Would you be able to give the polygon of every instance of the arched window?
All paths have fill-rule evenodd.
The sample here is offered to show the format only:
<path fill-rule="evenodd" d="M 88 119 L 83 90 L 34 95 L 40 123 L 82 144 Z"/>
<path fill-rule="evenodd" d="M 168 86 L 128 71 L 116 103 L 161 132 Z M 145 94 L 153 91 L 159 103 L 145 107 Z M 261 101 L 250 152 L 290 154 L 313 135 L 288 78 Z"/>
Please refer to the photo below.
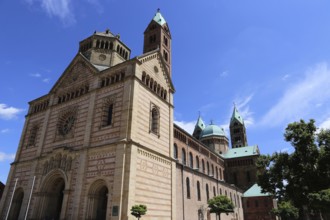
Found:
<path fill-rule="evenodd" d="M 224 179 L 223 178 L 222 173 L 222 169 L 220 167 L 219 171 L 220 175 L 220 180 Z"/>
<path fill-rule="evenodd" d="M 113 48 L 113 42 L 110 42 L 110 50 L 114 49 Z"/>
<path fill-rule="evenodd" d="M 155 80 L 153 87 L 153 91 L 156 92 L 157 90 L 157 85 L 158 85 L 156 81 Z"/>
<path fill-rule="evenodd" d="M 165 61 L 168 61 L 168 54 L 164 49 L 163 53 Z"/>
<path fill-rule="evenodd" d="M 112 124 L 113 110 L 113 103 L 112 103 L 108 105 L 107 110 L 107 115 L 105 123 L 105 126 L 111 125 Z"/>
<path fill-rule="evenodd" d="M 209 187 L 207 183 L 206 185 L 206 194 L 207 202 L 209 199 Z"/>
<path fill-rule="evenodd" d="M 216 172 L 216 179 L 218 179 L 218 168 L 217 167 L 215 168 Z"/>
<path fill-rule="evenodd" d="M 196 156 L 196 168 L 199 169 L 199 158 L 200 157 Z"/>
<path fill-rule="evenodd" d="M 87 206 L 88 207 L 86 215 L 87 219 L 98 219 L 103 220 L 107 219 L 108 198 L 108 189 L 104 181 L 100 180 L 96 180 L 98 181 L 94 182 L 89 191 L 88 197 Z"/>
<path fill-rule="evenodd" d="M 150 80 L 149 74 L 148 76 L 147 74 L 146 81 L 146 85 L 149 86 Z"/>
<path fill-rule="evenodd" d="M 212 163 L 211 167 L 211 171 L 213 172 L 211 174 L 214 178 L 214 165 Z"/>
<path fill-rule="evenodd" d="M 202 161 L 202 172 L 205 173 L 205 164 L 203 158 Z"/>
<path fill-rule="evenodd" d="M 155 107 L 153 107 L 151 113 L 151 132 L 156 133 L 154 134 L 158 134 L 159 130 L 159 112 L 157 108 Z"/>
<path fill-rule="evenodd" d="M 152 77 L 150 80 L 149 88 L 152 89 L 153 87 L 154 81 Z"/>
<path fill-rule="evenodd" d="M 146 83 L 146 72 L 143 71 L 142 76 L 142 81 L 145 85 Z"/>
<path fill-rule="evenodd" d="M 182 149 L 182 164 L 185 165 L 186 165 L 186 153 L 184 149 Z"/>
<path fill-rule="evenodd" d="M 96 42 L 96 48 L 99 48 L 100 46 L 100 41 L 98 39 Z"/>
<path fill-rule="evenodd" d="M 219 189 L 220 195 L 222 195 L 222 189 L 221 188 Z"/>
<path fill-rule="evenodd" d="M 173 156 L 176 160 L 178 157 L 178 149 L 176 144 L 174 144 L 173 151 Z"/>
<path fill-rule="evenodd" d="M 189 164 L 192 169 L 193 167 L 193 156 L 191 152 L 189 154 Z"/>
<path fill-rule="evenodd" d="M 190 181 L 188 177 L 187 176 L 186 181 L 187 194 L 187 198 L 190 199 Z"/>
<path fill-rule="evenodd" d="M 164 42 L 167 47 L 168 45 L 168 40 L 164 35 Z"/>
<path fill-rule="evenodd" d="M 213 192 L 214 198 L 216 195 L 216 190 L 214 185 L 213 187 Z"/>
<path fill-rule="evenodd" d="M 104 41 L 101 41 L 101 48 L 104 49 Z"/>
<path fill-rule="evenodd" d="M 201 199 L 200 187 L 200 183 L 201 182 L 197 181 L 197 198 L 199 202 Z"/>
<path fill-rule="evenodd" d="M 207 175 L 210 175 L 210 171 L 209 162 L 207 162 Z"/>
<path fill-rule="evenodd" d="M 31 146 L 35 146 L 37 138 L 38 130 L 39 130 L 39 126 L 35 125 L 31 130 L 30 135 L 28 141 L 28 147 Z"/>
<path fill-rule="evenodd" d="M 105 49 L 108 49 L 109 45 L 109 44 L 108 40 L 105 44 Z"/>

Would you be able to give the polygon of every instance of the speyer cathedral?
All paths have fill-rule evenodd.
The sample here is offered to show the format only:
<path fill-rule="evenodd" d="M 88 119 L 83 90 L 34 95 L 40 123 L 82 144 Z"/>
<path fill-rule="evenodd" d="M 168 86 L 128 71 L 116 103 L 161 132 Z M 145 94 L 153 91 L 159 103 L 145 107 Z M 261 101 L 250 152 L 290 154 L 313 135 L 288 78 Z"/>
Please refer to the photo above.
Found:
<path fill-rule="evenodd" d="M 136 218 L 130 214 L 131 207 L 136 204 L 143 204 L 147 206 L 147 214 L 141 218 L 147 220 L 215 220 L 215 214 L 208 213 L 207 200 L 217 195 L 226 195 L 235 205 L 234 213 L 220 215 L 222 220 L 237 219 L 243 220 L 245 205 L 243 199 L 244 193 L 256 183 L 256 171 L 255 162 L 259 154 L 258 145 L 249 146 L 243 119 L 235 106 L 230 121 L 230 140 L 226 135 L 223 128 L 213 124 L 206 124 L 198 117 L 193 135 L 188 133 L 173 122 L 173 101 L 175 89 L 172 81 L 171 56 L 171 33 L 167 22 L 158 10 L 144 32 L 143 54 L 131 59 L 129 47 L 116 35 L 107 30 L 103 32 L 96 32 L 79 43 L 79 51 L 47 94 L 29 102 L 29 107 L 15 159 L 11 166 L 3 197 L 0 203 L 0 219 L 43 219 L 56 220 L 63 219 L 132 220 Z"/>

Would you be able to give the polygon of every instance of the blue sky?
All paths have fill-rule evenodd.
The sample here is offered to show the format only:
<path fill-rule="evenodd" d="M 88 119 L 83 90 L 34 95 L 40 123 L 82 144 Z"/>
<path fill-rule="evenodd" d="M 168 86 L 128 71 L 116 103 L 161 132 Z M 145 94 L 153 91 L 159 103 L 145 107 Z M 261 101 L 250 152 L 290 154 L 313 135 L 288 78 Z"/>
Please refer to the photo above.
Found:
<path fill-rule="evenodd" d="M 283 133 L 287 124 L 302 118 L 306 120 L 315 118 L 318 127 L 330 128 L 330 21 L 330 1 L 272 0 L 243 0 L 227 1 L 221 0 L 199 1 L 159 1 L 74 0 L 1 0 L 0 5 L 1 48 L 0 58 L 0 181 L 5 182 L 19 142 L 29 101 L 48 93 L 52 86 L 60 76 L 78 51 L 78 42 L 92 34 L 95 30 L 102 31 L 108 28 L 115 34 L 119 33 L 123 42 L 131 48 L 133 57 L 142 54 L 143 32 L 159 7 L 169 25 L 172 36 L 172 45 L 173 79 L 176 90 L 174 99 L 176 123 L 191 132 L 199 113 L 208 125 L 211 120 L 227 129 L 234 102 L 243 116 L 247 127 L 248 141 L 250 145 L 258 144 L 262 153 L 272 153 L 276 151 L 292 151 L 290 145 L 283 140 Z"/>

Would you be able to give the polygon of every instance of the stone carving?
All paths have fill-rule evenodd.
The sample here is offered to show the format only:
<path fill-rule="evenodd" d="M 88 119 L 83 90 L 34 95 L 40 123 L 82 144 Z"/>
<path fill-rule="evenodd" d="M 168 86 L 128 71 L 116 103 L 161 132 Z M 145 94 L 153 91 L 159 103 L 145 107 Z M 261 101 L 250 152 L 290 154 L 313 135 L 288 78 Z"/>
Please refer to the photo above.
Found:
<path fill-rule="evenodd" d="M 47 161 L 46 160 L 43 166 L 43 175 L 45 175 L 49 172 L 54 169 L 61 169 L 65 172 L 70 171 L 71 169 L 72 162 L 72 158 L 69 156 L 65 155 L 61 156 L 63 155 L 59 153 L 54 157 L 56 158 L 52 157 Z"/>

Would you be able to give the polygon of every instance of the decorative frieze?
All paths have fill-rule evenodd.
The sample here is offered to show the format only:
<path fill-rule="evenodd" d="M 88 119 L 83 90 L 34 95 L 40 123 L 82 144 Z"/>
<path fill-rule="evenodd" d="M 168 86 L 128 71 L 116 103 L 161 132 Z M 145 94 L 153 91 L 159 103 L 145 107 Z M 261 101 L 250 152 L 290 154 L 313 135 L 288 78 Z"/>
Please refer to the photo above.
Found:
<path fill-rule="evenodd" d="M 43 175 L 45 175 L 52 170 L 56 169 L 60 169 L 66 172 L 71 170 L 72 161 L 72 157 L 71 156 L 63 155 L 60 153 L 59 153 L 54 157 L 52 157 L 48 160 L 44 162 L 43 167 Z"/>
<path fill-rule="evenodd" d="M 167 160 L 160 157 L 161 156 L 156 156 L 156 155 L 146 151 L 139 149 L 138 150 L 138 154 L 143 155 L 141 156 L 147 157 L 153 160 L 160 162 L 169 166 L 171 165 L 171 162 Z"/>

